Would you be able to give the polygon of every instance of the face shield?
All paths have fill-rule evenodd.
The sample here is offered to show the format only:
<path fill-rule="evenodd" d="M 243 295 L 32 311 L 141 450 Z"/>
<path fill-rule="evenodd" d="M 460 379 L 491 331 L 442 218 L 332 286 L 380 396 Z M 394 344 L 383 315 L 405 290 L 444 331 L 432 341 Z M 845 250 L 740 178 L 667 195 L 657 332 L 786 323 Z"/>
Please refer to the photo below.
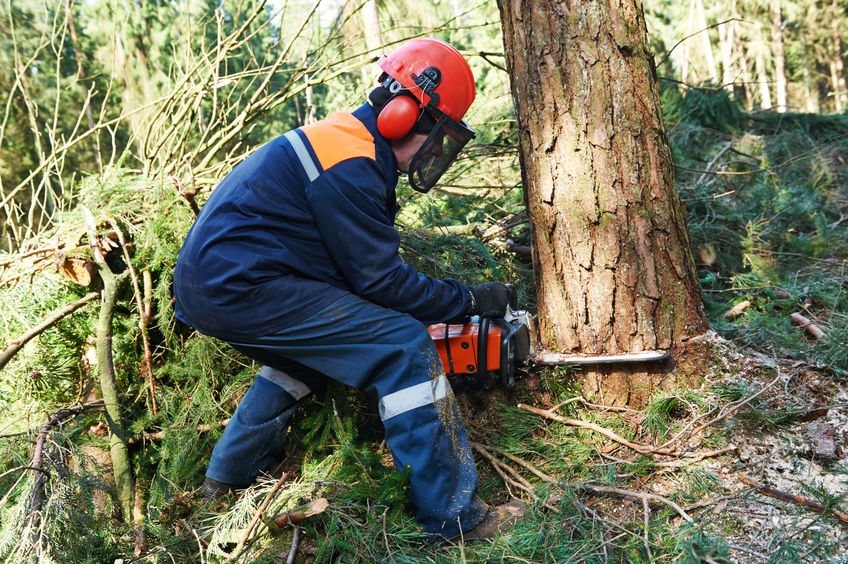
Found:
<path fill-rule="evenodd" d="M 427 193 L 436 183 L 442 175 L 453 162 L 464 147 L 475 135 L 474 131 L 468 124 L 463 121 L 458 122 L 447 115 L 437 111 L 438 120 L 424 143 L 412 158 L 408 173 L 411 187 L 420 193 Z"/>

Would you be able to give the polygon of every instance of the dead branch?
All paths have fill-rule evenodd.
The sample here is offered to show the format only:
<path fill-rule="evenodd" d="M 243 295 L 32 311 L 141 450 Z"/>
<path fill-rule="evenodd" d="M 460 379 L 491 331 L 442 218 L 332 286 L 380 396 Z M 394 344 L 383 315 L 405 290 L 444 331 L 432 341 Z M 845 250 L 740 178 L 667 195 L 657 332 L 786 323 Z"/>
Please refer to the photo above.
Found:
<path fill-rule="evenodd" d="M 523 404 L 517 404 L 518 408 L 567 425 L 592 430 L 641 454 L 659 454 L 671 456 L 680 456 L 679 452 L 658 447 L 636 443 L 630 441 L 610 430 L 594 423 L 563 417 L 549 410 L 541 409 Z"/>
<path fill-rule="evenodd" d="M 2 354 L 0 354 L 0 371 L 26 343 L 80 308 L 87 303 L 97 298 L 99 294 L 93 291 L 75 302 L 65 305 L 58 309 L 49 317 L 17 339 L 13 340 Z"/>
<path fill-rule="evenodd" d="M 294 564 L 297 553 L 300 540 L 300 528 L 296 527 L 294 529 L 292 541 L 288 555 L 286 560 L 286 564 Z"/>
<path fill-rule="evenodd" d="M 800 313 L 797 312 L 790 314 L 790 319 L 796 324 L 807 331 L 812 336 L 816 339 L 820 339 L 825 337 L 825 332 L 817 325 Z"/>
<path fill-rule="evenodd" d="M 658 502 L 667 505 L 676 511 L 682 518 L 688 522 L 693 522 L 692 517 L 676 503 L 664 497 L 654 494 L 604 486 L 597 486 L 586 484 L 570 484 L 573 488 L 599 493 L 606 493 L 628 497 L 634 497 L 641 500 Z"/>
<path fill-rule="evenodd" d="M 253 530 L 258 523 L 261 516 L 264 512 L 284 483 L 288 476 L 288 472 L 283 474 L 271 490 L 257 509 L 251 522 L 233 552 L 234 555 L 239 555 Z"/>
<path fill-rule="evenodd" d="M 826 507 L 816 500 L 788 493 L 766 486 L 760 484 L 751 478 L 743 474 L 739 474 L 739 479 L 745 484 L 753 488 L 759 493 L 783 501 L 800 504 L 819 513 L 825 513 L 830 512 L 834 517 L 848 524 L 848 514 Z"/>
<path fill-rule="evenodd" d="M 722 317 L 726 319 L 734 319 L 743 313 L 752 303 L 748 300 L 744 300 L 722 314 Z"/>

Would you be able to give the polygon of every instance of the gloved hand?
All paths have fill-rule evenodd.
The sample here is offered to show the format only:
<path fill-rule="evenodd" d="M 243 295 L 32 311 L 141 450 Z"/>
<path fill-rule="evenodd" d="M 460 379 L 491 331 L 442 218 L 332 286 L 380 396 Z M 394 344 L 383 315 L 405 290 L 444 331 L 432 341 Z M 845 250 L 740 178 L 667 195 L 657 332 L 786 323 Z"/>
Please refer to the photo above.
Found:
<path fill-rule="evenodd" d="M 482 317 L 494 317 L 496 318 L 505 316 L 507 306 L 511 303 L 511 294 L 510 287 L 503 283 L 499 282 L 488 282 L 469 288 L 472 295 L 472 308 L 468 315 L 479 315 Z"/>

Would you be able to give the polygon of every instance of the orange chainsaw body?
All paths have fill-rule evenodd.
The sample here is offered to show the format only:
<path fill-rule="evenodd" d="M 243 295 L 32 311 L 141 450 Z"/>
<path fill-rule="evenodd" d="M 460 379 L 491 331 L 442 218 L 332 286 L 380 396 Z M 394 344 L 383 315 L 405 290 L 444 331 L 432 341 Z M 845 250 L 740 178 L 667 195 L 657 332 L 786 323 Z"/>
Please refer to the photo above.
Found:
<path fill-rule="evenodd" d="M 429 326 L 429 333 L 439 353 L 446 374 L 473 374 L 478 372 L 479 324 L 447 324 L 442 323 Z M 501 366 L 501 344 L 502 328 L 494 323 L 488 326 L 485 367 L 489 370 L 498 370 Z"/>

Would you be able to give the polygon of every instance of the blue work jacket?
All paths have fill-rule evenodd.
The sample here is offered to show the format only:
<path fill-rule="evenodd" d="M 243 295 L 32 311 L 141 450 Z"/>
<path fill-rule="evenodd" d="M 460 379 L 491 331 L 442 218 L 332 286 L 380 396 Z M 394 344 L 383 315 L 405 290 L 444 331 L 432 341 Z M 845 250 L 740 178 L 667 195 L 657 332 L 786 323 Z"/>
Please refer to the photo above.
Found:
<path fill-rule="evenodd" d="M 398 253 L 400 236 L 393 225 L 397 209 L 395 188 L 398 180 L 397 162 L 388 142 L 378 133 L 374 110 L 367 103 L 351 113 L 337 112 L 324 120 L 293 130 L 267 143 L 238 165 L 213 191 L 190 230 L 180 251 L 174 275 L 176 317 L 203 333 L 223 339 L 267 335 L 296 324 L 350 292 L 384 307 L 409 314 L 427 325 L 463 316 L 471 308 L 468 288 L 454 279 L 439 280 L 422 274 L 403 262 Z"/>

